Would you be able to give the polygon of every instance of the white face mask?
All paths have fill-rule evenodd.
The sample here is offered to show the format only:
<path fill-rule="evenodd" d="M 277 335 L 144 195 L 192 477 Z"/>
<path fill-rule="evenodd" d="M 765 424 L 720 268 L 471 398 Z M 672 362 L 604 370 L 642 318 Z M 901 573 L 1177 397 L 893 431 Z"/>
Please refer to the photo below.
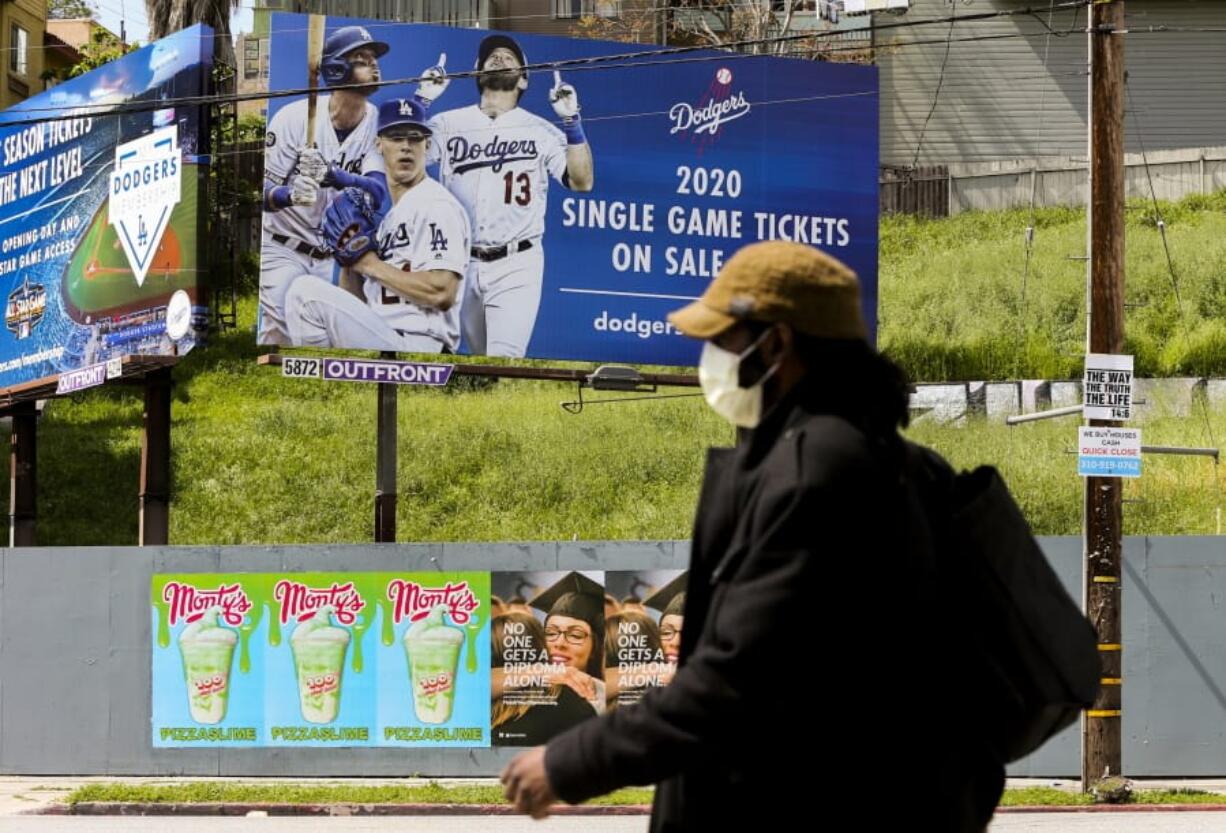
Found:
<path fill-rule="evenodd" d="M 704 344 L 698 369 L 699 381 L 708 405 L 717 413 L 736 426 L 744 428 L 755 428 L 761 420 L 763 407 L 763 386 L 779 366 L 774 364 L 752 387 L 745 388 L 739 387 L 739 370 L 742 359 L 758 347 L 766 332 L 741 354 L 736 354 L 719 347 L 709 341 Z"/>

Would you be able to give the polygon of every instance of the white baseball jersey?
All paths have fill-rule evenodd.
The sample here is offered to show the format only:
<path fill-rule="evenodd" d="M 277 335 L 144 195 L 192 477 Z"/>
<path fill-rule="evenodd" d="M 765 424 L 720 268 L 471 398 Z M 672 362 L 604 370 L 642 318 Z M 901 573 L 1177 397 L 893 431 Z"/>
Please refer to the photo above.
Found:
<path fill-rule="evenodd" d="M 341 142 L 329 117 L 329 96 L 323 95 L 318 97 L 315 130 L 315 141 L 325 160 L 355 174 L 384 171 L 382 156 L 375 148 L 378 115 L 376 107 L 368 101 L 364 104 L 365 113 L 362 119 Z M 265 178 L 278 185 L 289 184 L 297 166 L 299 152 L 306 146 L 307 101 L 303 99 L 286 105 L 272 117 L 266 137 Z M 319 230 L 326 207 L 337 192 L 330 188 L 321 188 L 315 203 L 309 206 L 291 206 L 274 211 L 264 210 L 263 225 L 265 233 L 284 235 L 312 245 L 321 245 Z"/>
<path fill-rule="evenodd" d="M 462 284 L 469 259 L 470 233 L 467 216 L 458 201 L 436 181 L 426 177 L 402 195 L 381 222 L 377 235 L 380 258 L 390 265 L 409 271 L 445 270 L 457 273 Z M 430 335 L 455 352 L 459 343 L 459 303 L 463 296 L 462 285 L 457 292 L 457 302 L 447 311 L 422 307 L 375 280 L 366 278 L 364 292 L 368 305 L 394 330 L 402 334 Z"/>
<path fill-rule="evenodd" d="M 439 162 L 439 179 L 457 198 L 467 212 L 472 225 L 473 245 L 482 247 L 503 245 L 511 241 L 539 238 L 545 231 L 546 199 L 550 176 L 561 182 L 567 166 L 565 135 L 550 122 L 517 107 L 492 119 L 475 105 L 438 114 L 429 122 L 434 134 L 431 144 L 430 160 Z"/>

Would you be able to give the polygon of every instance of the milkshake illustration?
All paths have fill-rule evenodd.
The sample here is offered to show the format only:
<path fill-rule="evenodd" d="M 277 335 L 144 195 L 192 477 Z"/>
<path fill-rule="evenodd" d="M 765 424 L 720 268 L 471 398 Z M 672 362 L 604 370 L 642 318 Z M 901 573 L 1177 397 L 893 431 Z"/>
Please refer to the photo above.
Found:
<path fill-rule="evenodd" d="M 325 605 L 310 619 L 299 624 L 290 638 L 290 642 L 297 676 L 302 716 L 307 722 L 320 724 L 334 722 L 339 712 L 343 669 L 347 649 L 351 638 L 348 630 L 331 625 L 332 606 Z"/>
<path fill-rule="evenodd" d="M 454 703 L 458 662 L 464 637 L 463 631 L 443 624 L 443 616 L 448 609 L 446 605 L 435 605 L 425 618 L 411 625 L 406 631 L 403 639 L 410 679 L 415 713 L 418 720 L 425 724 L 442 724 L 450 719 Z"/>
<path fill-rule="evenodd" d="M 179 637 L 179 646 L 182 657 L 191 718 L 200 724 L 218 724 L 224 719 L 228 702 L 230 671 L 239 633 L 218 624 L 219 606 L 207 610 L 199 620 L 186 626 Z"/>

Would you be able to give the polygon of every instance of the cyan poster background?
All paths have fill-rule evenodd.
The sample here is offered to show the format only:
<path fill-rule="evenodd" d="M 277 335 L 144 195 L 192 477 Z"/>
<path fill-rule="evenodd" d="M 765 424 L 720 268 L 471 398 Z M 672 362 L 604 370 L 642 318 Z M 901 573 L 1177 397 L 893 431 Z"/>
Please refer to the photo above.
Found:
<path fill-rule="evenodd" d="M 489 746 L 490 690 L 490 574 L 486 572 L 376 573 L 294 573 L 182 574 L 154 574 L 151 589 L 152 734 L 154 747 L 355 746 Z M 394 622 L 394 600 L 387 591 L 393 581 L 417 584 L 426 592 L 463 586 L 477 600 L 470 622 L 460 625 L 447 613 L 443 623 L 459 628 L 465 635 L 457 671 L 457 694 L 450 721 L 427 729 L 479 729 L 481 740 L 385 737 L 384 727 L 423 727 L 415 717 L 403 640 L 411 619 Z M 351 625 L 332 616 L 331 625 L 348 629 L 351 638 L 346 651 L 338 718 L 327 724 L 309 724 L 302 715 L 290 639 L 300 624 L 292 606 L 281 623 L 281 599 L 275 589 L 283 579 L 321 591 L 351 583 L 364 602 Z M 203 599 L 194 609 L 205 610 L 214 604 L 208 594 L 236 587 L 251 605 L 239 625 L 221 622 L 239 635 L 230 671 L 230 691 L 225 718 L 217 724 L 199 724 L 191 719 L 178 638 L 188 623 L 180 619 L 171 625 L 172 609 L 164 591 L 169 582 L 187 585 Z M 238 727 L 255 729 L 255 740 L 184 739 L 165 729 L 224 730 Z M 326 739 L 327 733 L 365 727 L 368 740 Z M 273 727 L 289 730 L 289 737 L 273 738 Z M 476 658 L 476 671 L 469 671 L 469 652 Z"/>

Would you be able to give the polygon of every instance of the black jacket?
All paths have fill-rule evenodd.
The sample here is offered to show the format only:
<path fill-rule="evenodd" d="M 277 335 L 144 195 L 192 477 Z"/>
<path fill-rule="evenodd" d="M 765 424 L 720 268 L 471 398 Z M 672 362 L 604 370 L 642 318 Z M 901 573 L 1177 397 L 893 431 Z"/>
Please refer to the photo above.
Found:
<path fill-rule="evenodd" d="M 795 389 L 737 449 L 711 449 L 694 528 L 679 668 L 670 686 L 650 692 L 642 701 L 558 735 L 547 747 L 546 765 L 551 784 L 561 799 L 575 803 L 626 785 L 659 782 L 652 819 L 653 832 L 722 830 L 794 818 L 797 805 L 812 801 L 871 802 L 872 829 L 896 819 L 917 830 L 982 831 L 1003 788 L 1003 767 L 983 753 L 961 711 L 953 681 L 957 662 L 927 630 L 921 575 L 933 554 L 921 508 L 901 477 L 903 444 L 895 432 L 872 432 L 868 413 L 847 398 L 847 388 L 830 391 L 808 383 Z"/>

